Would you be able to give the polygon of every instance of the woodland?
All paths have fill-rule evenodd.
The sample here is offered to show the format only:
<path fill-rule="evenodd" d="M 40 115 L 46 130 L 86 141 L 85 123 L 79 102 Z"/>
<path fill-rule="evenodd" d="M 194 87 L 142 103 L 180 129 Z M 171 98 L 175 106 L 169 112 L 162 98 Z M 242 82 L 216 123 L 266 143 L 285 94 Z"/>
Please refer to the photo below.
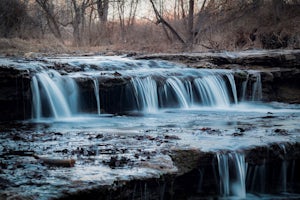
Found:
<path fill-rule="evenodd" d="M 106 0 L 0 0 L 0 52 L 9 54 L 29 52 L 60 53 L 82 51 L 94 52 L 99 51 L 169 52 L 191 51 L 196 52 L 218 50 L 272 49 L 284 48 L 297 50 L 300 46 L 300 0 L 247 0 L 241 1 L 229 0 Z"/>

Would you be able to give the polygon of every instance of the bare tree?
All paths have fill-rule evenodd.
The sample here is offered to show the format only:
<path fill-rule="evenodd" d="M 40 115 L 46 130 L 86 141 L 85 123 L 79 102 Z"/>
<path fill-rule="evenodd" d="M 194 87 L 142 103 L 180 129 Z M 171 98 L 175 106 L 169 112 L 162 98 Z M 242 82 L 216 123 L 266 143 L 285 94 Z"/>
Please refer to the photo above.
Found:
<path fill-rule="evenodd" d="M 101 24 L 106 24 L 108 17 L 109 1 L 110 0 L 96 0 L 97 8 L 98 15 L 100 20 Z"/>
<path fill-rule="evenodd" d="M 73 28 L 73 31 L 74 45 L 81 46 L 83 43 L 83 36 L 85 32 L 85 28 L 86 24 L 85 23 L 85 19 L 86 9 L 94 3 L 90 0 L 82 0 L 80 1 L 76 0 L 72 0 L 71 2 L 73 6 L 73 11 L 74 11 L 72 24 Z"/>
<path fill-rule="evenodd" d="M 121 31 L 121 36 L 123 42 L 125 39 L 125 30 L 126 32 L 125 27 L 125 0 L 117 0 L 117 4 L 118 14 L 120 27 Z"/>
<path fill-rule="evenodd" d="M 129 10 L 129 14 L 128 19 L 127 26 L 132 26 L 134 23 L 136 15 L 137 8 L 139 1 L 140 0 L 131 0 L 130 3 Z"/>
<path fill-rule="evenodd" d="M 54 11 L 54 6 L 52 1 L 50 0 L 36 0 L 37 4 L 41 7 L 44 12 L 46 16 L 47 23 L 50 30 L 56 38 L 60 40 L 63 44 L 64 43 L 60 29 L 60 26 L 57 17 L 56 13 Z"/>

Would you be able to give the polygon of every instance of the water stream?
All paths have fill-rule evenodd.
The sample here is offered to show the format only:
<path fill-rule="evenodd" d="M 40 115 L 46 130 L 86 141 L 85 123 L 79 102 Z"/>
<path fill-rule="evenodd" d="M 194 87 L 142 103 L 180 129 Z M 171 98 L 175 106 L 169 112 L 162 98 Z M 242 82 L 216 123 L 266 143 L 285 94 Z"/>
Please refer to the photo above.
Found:
<path fill-rule="evenodd" d="M 54 197 L 57 190 L 63 193 L 61 186 L 72 189 L 70 185 L 80 183 L 88 188 L 91 184 L 106 185 L 118 180 L 127 180 L 157 177 L 166 166 L 155 168 L 147 168 L 147 162 L 158 163 L 169 163 L 171 159 L 165 152 L 175 148 L 190 149 L 198 149 L 204 152 L 215 152 L 217 163 L 218 191 L 213 196 L 222 199 L 253 199 L 258 192 L 265 199 L 277 199 L 276 194 L 291 194 L 299 192 L 291 189 L 294 174 L 296 174 L 297 161 L 288 160 L 284 152 L 280 166 L 280 188 L 272 191 L 266 185 L 273 175 L 268 174 L 270 167 L 266 160 L 259 165 L 251 165 L 246 160 L 244 150 L 258 146 L 265 146 L 271 143 L 299 143 L 300 117 L 300 106 L 274 102 L 266 103 L 262 102 L 262 81 L 259 71 L 249 71 L 243 85 L 237 85 L 234 75 L 235 71 L 215 69 L 194 69 L 169 62 L 159 61 L 137 60 L 120 57 L 96 57 L 48 58 L 47 61 L 65 64 L 66 68 L 53 70 L 43 65 L 42 69 L 34 70 L 31 81 L 32 119 L 16 122 L 17 127 L 0 124 L 4 131 L 0 138 L 1 143 L 0 152 L 9 149 L 33 150 L 41 155 L 62 156 L 76 156 L 77 165 L 71 170 L 52 169 L 46 172 L 47 179 L 38 179 L 36 185 L 30 185 L 32 178 L 30 174 L 38 173 L 46 168 L 37 169 L 27 162 L 30 167 L 26 168 L 30 173 L 27 177 L 21 169 L 11 174 L 10 169 L 5 169 L 5 175 L 21 187 L 11 187 L 13 192 L 28 194 L 28 187 L 46 199 Z M 111 163 L 112 156 L 127 158 L 132 165 L 115 169 L 107 167 L 106 163 Z M 198 170 L 201 177 L 198 185 L 205 183 L 205 171 Z M 144 184 L 142 192 L 145 198 L 149 198 L 148 187 Z M 280 145 L 281 151 L 286 152 L 286 145 Z M 160 195 L 165 196 L 165 184 Z M 172 172 L 178 170 L 171 167 L 167 169 Z M 23 188 L 22 184 L 27 181 L 29 185 Z M 276 195 L 268 196 L 269 192 Z M 197 190 L 202 191 L 199 185 Z"/>

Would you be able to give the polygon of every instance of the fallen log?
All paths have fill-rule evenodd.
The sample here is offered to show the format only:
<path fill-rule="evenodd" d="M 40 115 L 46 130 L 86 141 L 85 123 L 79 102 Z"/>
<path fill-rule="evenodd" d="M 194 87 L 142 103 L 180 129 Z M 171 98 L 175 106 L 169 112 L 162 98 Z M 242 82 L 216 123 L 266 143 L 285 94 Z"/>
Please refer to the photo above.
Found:
<path fill-rule="evenodd" d="M 33 157 L 37 159 L 43 163 L 44 164 L 52 166 L 61 167 L 74 167 L 76 161 L 73 159 L 55 159 L 43 157 L 38 156 L 34 154 L 33 153 Z"/>
<path fill-rule="evenodd" d="M 9 151 L 9 152 L 2 155 L 3 156 L 15 155 L 20 156 L 28 156 L 33 157 L 38 160 L 43 164 L 51 166 L 60 167 L 74 167 L 76 161 L 74 160 L 76 159 L 55 159 L 51 158 L 43 157 L 36 155 L 34 151 Z"/>

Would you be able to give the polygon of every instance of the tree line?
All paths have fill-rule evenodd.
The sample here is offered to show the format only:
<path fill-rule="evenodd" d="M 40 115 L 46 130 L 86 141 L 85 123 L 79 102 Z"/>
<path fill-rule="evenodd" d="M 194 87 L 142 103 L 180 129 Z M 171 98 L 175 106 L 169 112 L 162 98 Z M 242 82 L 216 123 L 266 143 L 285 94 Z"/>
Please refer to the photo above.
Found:
<path fill-rule="evenodd" d="M 227 0 L 172 0 L 168 1 L 160 0 L 0 0 L 0 36 L 5 38 L 14 37 L 18 37 L 26 39 L 35 38 L 43 38 L 48 35 L 52 35 L 62 43 L 77 46 L 93 46 L 100 45 L 104 43 L 110 44 L 118 42 L 123 43 L 143 38 L 153 38 L 149 41 L 161 40 L 167 43 L 177 43 L 185 48 L 189 48 L 198 43 L 209 48 L 217 48 L 209 34 L 213 34 L 213 26 L 224 24 L 236 19 L 246 12 L 255 12 L 265 6 L 271 7 L 272 19 L 276 23 L 280 23 L 285 8 L 293 6 L 299 6 L 300 0 L 247 0 L 243 1 Z M 204 37 L 207 42 L 202 42 Z"/>

